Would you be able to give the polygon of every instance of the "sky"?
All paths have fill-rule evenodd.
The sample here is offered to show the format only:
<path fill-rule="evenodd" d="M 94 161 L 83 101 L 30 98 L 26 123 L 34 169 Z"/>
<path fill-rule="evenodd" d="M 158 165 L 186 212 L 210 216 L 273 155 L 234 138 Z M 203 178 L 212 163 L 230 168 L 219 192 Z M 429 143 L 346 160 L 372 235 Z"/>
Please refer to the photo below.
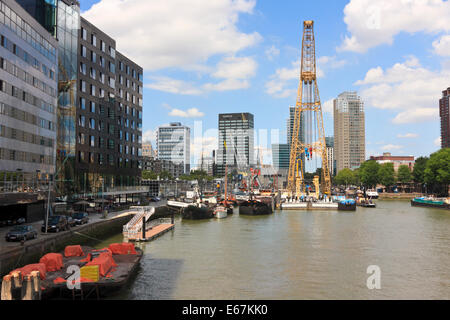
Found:
<path fill-rule="evenodd" d="M 116 49 L 144 67 L 144 99 L 143 124 L 144 140 L 154 142 L 156 127 L 171 122 L 180 122 L 192 128 L 191 154 L 194 166 L 202 151 L 208 154 L 217 147 L 218 113 L 249 112 L 255 115 L 256 143 L 264 164 L 272 163 L 270 147 L 272 143 L 286 143 L 286 123 L 290 105 L 295 105 L 300 69 L 300 51 L 304 20 L 314 20 L 314 26 L 318 72 L 318 84 L 324 117 L 325 135 L 333 136 L 332 100 L 345 91 L 357 91 L 364 101 L 366 120 L 366 157 L 387 152 L 397 155 L 427 156 L 440 148 L 439 100 L 443 92 L 450 84 L 450 2 L 441 0 L 333 0 L 284 0 L 280 1 L 250 0 L 81 0 L 82 16 L 111 36 L 116 39 Z"/>

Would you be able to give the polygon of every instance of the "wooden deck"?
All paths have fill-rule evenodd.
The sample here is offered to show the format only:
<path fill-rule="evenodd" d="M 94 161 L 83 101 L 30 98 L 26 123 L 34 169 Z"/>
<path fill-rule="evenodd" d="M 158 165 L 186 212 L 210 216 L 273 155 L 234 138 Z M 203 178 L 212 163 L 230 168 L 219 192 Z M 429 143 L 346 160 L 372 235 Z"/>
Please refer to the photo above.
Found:
<path fill-rule="evenodd" d="M 142 235 L 141 233 L 137 236 L 133 236 L 128 238 L 129 241 L 151 241 L 169 231 L 174 229 L 174 224 L 161 224 L 156 226 L 155 226 L 150 229 L 146 231 L 145 238 L 146 239 L 142 239 Z"/>

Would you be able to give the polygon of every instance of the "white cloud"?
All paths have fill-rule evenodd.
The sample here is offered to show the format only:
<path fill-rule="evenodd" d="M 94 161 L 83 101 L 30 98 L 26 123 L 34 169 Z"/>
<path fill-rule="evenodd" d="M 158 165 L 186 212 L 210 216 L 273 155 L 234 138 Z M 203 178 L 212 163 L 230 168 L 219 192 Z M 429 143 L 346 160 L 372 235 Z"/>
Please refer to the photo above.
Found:
<path fill-rule="evenodd" d="M 156 131 L 152 130 L 149 130 L 145 131 L 142 138 L 143 140 L 143 142 L 150 142 L 155 143 L 156 139 Z"/>
<path fill-rule="evenodd" d="M 441 147 L 442 143 L 441 142 L 441 137 L 439 137 L 434 140 L 434 145 L 438 147 Z"/>
<path fill-rule="evenodd" d="M 329 99 L 331 100 L 328 100 L 324 103 L 322 105 L 322 111 L 325 112 L 333 114 L 334 110 L 334 99 Z"/>
<path fill-rule="evenodd" d="M 265 51 L 265 52 L 267 59 L 271 61 L 275 58 L 279 56 L 280 52 L 280 50 L 273 45 L 272 46 Z"/>
<path fill-rule="evenodd" d="M 343 43 L 338 49 L 362 53 L 373 47 L 383 44 L 392 44 L 395 36 L 402 32 L 406 32 L 412 34 L 419 32 L 435 33 L 445 31 L 450 31 L 450 25 L 448 22 L 450 18 L 450 2 L 442 0 L 379 0 L 375 1 L 371 0 L 351 0 L 344 9 L 344 21 L 347 25 L 349 35 L 345 36 Z"/>
<path fill-rule="evenodd" d="M 146 87 L 150 89 L 176 94 L 187 95 L 199 95 L 203 92 L 197 88 L 191 83 L 181 80 L 174 79 L 169 77 L 161 76 L 154 76 L 150 78 L 154 81 L 153 82 L 145 84 L 145 88 Z"/>
<path fill-rule="evenodd" d="M 218 79 L 225 79 L 218 83 L 208 83 L 202 86 L 205 91 L 221 91 L 245 89 L 251 86 L 248 79 L 255 76 L 258 65 L 254 59 L 250 57 L 226 57 L 217 64 L 216 71 L 211 74 L 211 77 Z"/>
<path fill-rule="evenodd" d="M 297 92 L 300 75 L 301 63 L 299 59 L 295 61 L 291 62 L 291 67 L 287 68 L 281 68 L 277 69 L 265 86 L 266 88 L 266 93 L 277 98 L 285 98 L 290 97 L 295 98 Z M 340 60 L 335 56 L 322 56 L 317 59 L 317 67 L 316 72 L 317 78 L 324 78 L 327 70 L 340 68 L 346 65 L 348 61 Z"/>
<path fill-rule="evenodd" d="M 237 26 L 241 14 L 252 14 L 257 0 L 218 0 L 214 1 L 194 0 L 189 1 L 181 0 L 162 1 L 152 0 L 102 0 L 83 13 L 84 17 L 117 40 L 117 49 L 148 70 L 157 70 L 173 67 L 179 67 L 185 69 L 195 69 L 201 67 L 211 57 L 218 55 L 232 55 L 259 42 L 262 38 L 257 32 L 245 33 L 239 30 Z"/>
<path fill-rule="evenodd" d="M 418 134 L 412 133 L 408 133 L 406 134 L 398 134 L 397 136 L 398 138 L 407 139 L 418 138 L 419 136 Z"/>
<path fill-rule="evenodd" d="M 386 145 L 385 145 L 380 148 L 383 151 L 393 151 L 403 149 L 403 146 L 399 145 L 390 144 Z"/>
<path fill-rule="evenodd" d="M 366 105 L 380 109 L 385 109 L 394 110 L 399 112 L 392 122 L 396 124 L 416 123 L 438 120 L 438 111 L 437 102 L 439 100 L 442 89 L 447 87 L 450 82 L 450 74 L 448 70 L 432 71 L 421 66 L 417 58 L 413 57 L 409 57 L 405 62 L 396 64 L 390 68 L 384 70 L 380 67 L 374 68 L 368 71 L 364 80 L 359 80 L 354 84 L 362 86 L 361 95 L 364 100 Z"/>
<path fill-rule="evenodd" d="M 177 117 L 190 118 L 200 118 L 204 116 L 205 115 L 202 111 L 201 113 L 197 108 L 191 108 L 187 110 L 186 111 L 178 109 L 173 109 L 169 112 L 169 116 Z"/>
<path fill-rule="evenodd" d="M 433 46 L 435 53 L 441 56 L 450 56 L 450 35 L 445 35 L 440 38 L 440 39 L 433 42 Z"/>

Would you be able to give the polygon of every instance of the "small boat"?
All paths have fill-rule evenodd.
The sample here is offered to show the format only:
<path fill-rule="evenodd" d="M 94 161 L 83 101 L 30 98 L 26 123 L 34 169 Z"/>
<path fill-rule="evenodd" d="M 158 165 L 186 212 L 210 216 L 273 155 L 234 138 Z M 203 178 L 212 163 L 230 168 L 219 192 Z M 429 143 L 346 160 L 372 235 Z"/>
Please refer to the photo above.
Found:
<path fill-rule="evenodd" d="M 222 206 L 217 206 L 214 211 L 214 214 L 215 218 L 219 219 L 223 219 L 227 217 L 228 216 L 227 209 L 226 207 Z"/>
<path fill-rule="evenodd" d="M 272 207 L 268 204 L 264 203 L 260 201 L 253 200 L 249 200 L 249 201 L 244 202 L 240 205 L 239 210 L 239 214 L 242 215 L 268 215 L 273 213 Z"/>
<path fill-rule="evenodd" d="M 376 208 L 376 204 L 370 199 L 361 199 L 357 201 L 357 206 L 369 208 Z"/>
<path fill-rule="evenodd" d="M 444 198 L 438 199 L 440 198 L 424 197 L 420 197 L 418 198 L 414 198 L 411 202 L 411 206 L 422 207 L 436 208 L 441 209 L 445 209 L 450 210 L 450 198 Z"/>
<path fill-rule="evenodd" d="M 366 191 L 366 196 L 370 199 L 378 199 L 379 197 L 379 195 L 377 191 L 372 189 L 370 189 Z"/>
<path fill-rule="evenodd" d="M 347 200 L 342 200 L 338 202 L 338 210 L 341 211 L 356 211 L 356 201 L 352 199 L 345 199 Z"/>

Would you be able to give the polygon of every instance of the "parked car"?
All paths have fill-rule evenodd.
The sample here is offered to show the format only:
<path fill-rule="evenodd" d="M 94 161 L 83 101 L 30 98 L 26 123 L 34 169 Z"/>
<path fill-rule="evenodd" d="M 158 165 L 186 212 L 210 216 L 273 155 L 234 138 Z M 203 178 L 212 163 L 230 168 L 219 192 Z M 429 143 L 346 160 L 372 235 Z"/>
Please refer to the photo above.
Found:
<path fill-rule="evenodd" d="M 86 213 L 77 213 L 73 215 L 73 219 L 76 223 L 78 225 L 87 224 L 89 221 L 89 215 Z"/>
<path fill-rule="evenodd" d="M 16 222 L 18 226 L 19 225 L 26 223 L 26 219 L 24 218 L 19 218 L 19 220 L 18 218 Z"/>
<path fill-rule="evenodd" d="M 74 227 L 78 224 L 77 223 L 72 217 L 68 216 L 67 219 L 68 223 L 70 227 Z"/>
<path fill-rule="evenodd" d="M 6 241 L 24 241 L 37 238 L 37 231 L 31 226 L 26 226 L 21 225 L 23 226 L 17 226 L 12 229 L 7 233 L 5 237 Z"/>
<path fill-rule="evenodd" d="M 150 202 L 158 202 L 162 200 L 158 197 L 152 196 L 154 197 L 150 197 Z"/>
<path fill-rule="evenodd" d="M 49 220 L 48 222 L 48 226 L 47 231 L 49 232 L 57 232 L 57 233 L 63 230 L 69 230 L 70 227 L 66 216 L 52 216 Z M 45 228 L 45 221 L 41 228 L 41 231 L 44 232 L 46 231 Z"/>

